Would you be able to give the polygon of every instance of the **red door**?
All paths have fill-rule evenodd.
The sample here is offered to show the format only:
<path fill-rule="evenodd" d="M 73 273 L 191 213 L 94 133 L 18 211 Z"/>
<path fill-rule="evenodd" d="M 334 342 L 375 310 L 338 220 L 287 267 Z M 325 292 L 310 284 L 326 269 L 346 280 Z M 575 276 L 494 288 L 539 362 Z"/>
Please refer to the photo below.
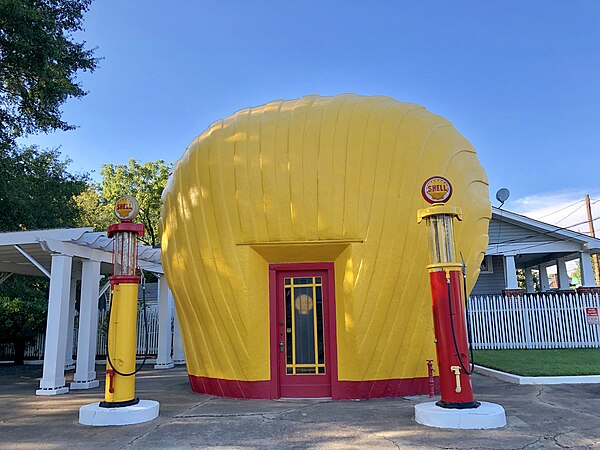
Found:
<path fill-rule="evenodd" d="M 335 365 L 330 356 L 333 350 L 330 335 L 331 331 L 330 316 L 333 299 L 330 293 L 330 272 L 326 269 L 297 269 L 297 267 L 316 266 L 312 264 L 297 264 L 295 265 L 276 265 L 281 270 L 275 270 L 271 286 L 275 291 L 275 295 L 271 294 L 271 302 L 275 301 L 276 319 L 274 326 L 276 333 L 276 340 L 271 340 L 275 347 L 272 351 L 272 355 L 276 355 L 277 379 L 277 397 L 290 398 L 306 398 L 331 397 L 331 380 Z"/>

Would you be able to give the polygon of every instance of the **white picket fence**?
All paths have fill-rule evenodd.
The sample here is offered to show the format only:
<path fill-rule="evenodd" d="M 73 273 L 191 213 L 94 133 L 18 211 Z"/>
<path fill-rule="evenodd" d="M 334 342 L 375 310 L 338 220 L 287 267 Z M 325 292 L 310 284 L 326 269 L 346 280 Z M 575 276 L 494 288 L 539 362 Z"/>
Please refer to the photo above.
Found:
<path fill-rule="evenodd" d="M 149 307 L 146 312 L 146 316 L 148 329 L 148 355 L 156 355 L 158 351 L 159 321 L 158 316 L 158 308 Z M 108 311 L 99 311 L 98 324 L 98 334 L 96 350 L 97 355 L 105 356 L 106 352 L 107 338 L 106 330 L 108 319 Z M 143 311 L 139 310 L 137 320 L 137 355 L 144 355 L 146 350 L 146 337 L 144 324 Z M 74 335 L 74 343 L 77 343 L 77 328 Z M 76 353 L 76 345 L 74 345 L 74 353 Z"/>
<path fill-rule="evenodd" d="M 147 313 L 148 335 L 148 355 L 156 355 L 158 352 L 158 307 L 147 307 Z M 103 357 L 106 353 L 106 328 L 108 311 L 99 311 L 98 318 L 98 336 L 97 340 L 96 353 L 98 357 Z M 37 337 L 26 345 L 25 352 L 26 359 L 43 359 L 45 339 L 45 333 L 39 333 Z M 146 335 L 144 329 L 143 310 L 138 311 L 137 348 L 137 354 L 141 356 L 145 354 L 146 346 Z M 0 354 L 11 355 L 13 351 L 12 344 L 1 344 Z M 76 355 L 77 351 L 77 340 L 78 328 L 76 324 L 74 331 L 72 355 Z M 77 324 L 77 316 L 74 318 Z"/>
<path fill-rule="evenodd" d="M 587 348 L 600 347 L 600 325 L 589 324 L 586 317 L 586 308 L 600 308 L 600 296 L 596 294 L 540 294 L 521 297 L 487 296 L 471 296 L 468 301 L 468 306 L 474 349 L 533 349 L 556 348 Z"/>
<path fill-rule="evenodd" d="M 487 296 L 473 296 L 469 298 L 468 305 L 474 349 L 493 349 L 596 348 L 600 347 L 600 325 L 589 324 L 586 317 L 586 308 L 600 308 L 600 296 L 596 294 L 549 294 L 527 295 L 523 297 Z M 147 310 L 149 349 L 149 355 L 156 355 L 158 351 L 158 309 L 150 306 Z M 100 310 L 98 324 L 97 356 L 104 356 L 106 347 L 106 321 L 107 312 Z M 44 347 L 44 334 L 42 333 L 26 347 L 26 357 L 42 359 Z M 145 351 L 145 333 L 143 327 L 143 318 L 141 310 L 138 314 L 137 352 L 141 356 Z M 12 349 L 12 344 L 1 344 L 7 347 L 2 353 L 10 354 L 9 345 Z M 77 343 L 77 326 L 73 341 Z M 76 343 L 72 353 L 76 355 Z"/>

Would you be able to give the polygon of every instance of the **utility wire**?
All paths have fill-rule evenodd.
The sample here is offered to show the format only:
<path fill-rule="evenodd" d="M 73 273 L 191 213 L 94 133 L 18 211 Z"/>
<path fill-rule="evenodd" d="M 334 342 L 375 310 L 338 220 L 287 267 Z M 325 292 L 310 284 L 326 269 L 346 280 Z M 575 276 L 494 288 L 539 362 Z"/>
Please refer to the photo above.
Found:
<path fill-rule="evenodd" d="M 585 202 L 586 201 L 582 199 L 574 203 L 564 207 L 560 209 L 549 213 L 544 215 L 538 218 L 541 219 L 557 213 L 576 205 L 576 204 Z"/>
<path fill-rule="evenodd" d="M 568 226 L 560 227 L 555 227 L 555 229 L 540 233 L 529 235 L 519 238 L 512 239 L 496 243 L 492 243 L 491 245 L 496 245 L 496 246 L 504 244 L 525 241 L 531 238 L 536 237 L 542 235 L 548 235 L 554 233 L 558 231 L 564 230 L 573 231 L 568 229 L 570 228 L 584 224 L 589 222 L 585 220 Z M 600 216 L 592 219 L 592 221 L 596 221 L 596 220 L 600 219 Z"/>
<path fill-rule="evenodd" d="M 572 215 L 576 212 L 582 207 L 586 205 L 582 203 L 581 205 L 580 205 L 571 212 L 565 216 L 561 219 L 555 222 L 555 224 L 557 224 L 561 222 Z"/>

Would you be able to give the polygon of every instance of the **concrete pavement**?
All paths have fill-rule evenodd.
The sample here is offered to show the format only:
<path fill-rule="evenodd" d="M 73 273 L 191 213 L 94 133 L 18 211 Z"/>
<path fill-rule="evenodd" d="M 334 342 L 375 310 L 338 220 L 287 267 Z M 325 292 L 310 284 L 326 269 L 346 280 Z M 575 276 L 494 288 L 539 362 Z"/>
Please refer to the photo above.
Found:
<path fill-rule="evenodd" d="M 0 449 L 115 448 L 119 449 L 188 448 L 251 449 L 325 448 L 329 449 L 386 448 L 430 449 L 435 448 L 517 449 L 574 448 L 600 448 L 600 385 L 585 384 L 575 385 L 531 386 L 516 385 L 475 374 L 473 380 L 476 399 L 502 404 L 506 410 L 508 426 L 495 430 L 444 430 L 425 427 L 414 422 L 414 403 L 430 400 L 426 397 L 383 399 L 360 401 L 298 400 L 270 401 L 225 399 L 191 393 L 184 367 L 165 370 L 144 369 L 137 377 L 137 394 L 143 399 L 157 400 L 162 404 L 159 418 L 149 423 L 119 427 L 89 427 L 78 424 L 79 406 L 103 399 L 103 386 L 87 391 L 73 391 L 66 395 L 51 397 L 35 396 L 41 374 L 41 366 L 15 366 L 0 364 Z M 102 373 L 103 367 L 97 366 L 98 374 Z"/>

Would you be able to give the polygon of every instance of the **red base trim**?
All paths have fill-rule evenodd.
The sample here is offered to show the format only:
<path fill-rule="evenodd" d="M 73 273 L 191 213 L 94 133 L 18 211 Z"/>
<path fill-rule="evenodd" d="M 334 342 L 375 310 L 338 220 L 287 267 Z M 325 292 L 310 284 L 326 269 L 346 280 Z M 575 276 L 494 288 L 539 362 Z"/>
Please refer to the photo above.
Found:
<path fill-rule="evenodd" d="M 229 380 L 189 375 L 190 382 L 192 391 L 198 393 L 232 398 L 255 399 L 271 399 L 270 381 L 247 381 Z"/>
<path fill-rule="evenodd" d="M 114 275 L 109 277 L 109 280 L 112 286 L 120 284 L 136 284 L 136 285 L 140 283 L 140 276 L 132 275 L 131 276 L 127 275 Z"/>
<path fill-rule="evenodd" d="M 429 377 L 417 377 L 419 378 L 405 379 L 373 380 L 369 381 L 339 381 L 338 386 L 337 395 L 333 398 L 341 400 L 377 398 L 388 397 L 399 397 L 417 395 L 425 395 L 429 394 Z M 439 376 L 434 377 L 434 388 L 436 393 L 440 392 Z"/>
<path fill-rule="evenodd" d="M 428 377 L 421 377 L 417 378 L 363 381 L 337 381 L 338 388 L 333 394 L 333 400 L 367 399 L 369 398 L 398 397 L 414 395 L 425 395 L 429 393 Z M 233 398 L 256 399 L 271 399 L 271 384 L 270 380 L 262 381 L 247 381 L 229 380 L 189 375 L 190 382 L 192 391 L 198 393 Z M 439 377 L 434 377 L 435 387 L 435 392 L 439 394 Z"/>

